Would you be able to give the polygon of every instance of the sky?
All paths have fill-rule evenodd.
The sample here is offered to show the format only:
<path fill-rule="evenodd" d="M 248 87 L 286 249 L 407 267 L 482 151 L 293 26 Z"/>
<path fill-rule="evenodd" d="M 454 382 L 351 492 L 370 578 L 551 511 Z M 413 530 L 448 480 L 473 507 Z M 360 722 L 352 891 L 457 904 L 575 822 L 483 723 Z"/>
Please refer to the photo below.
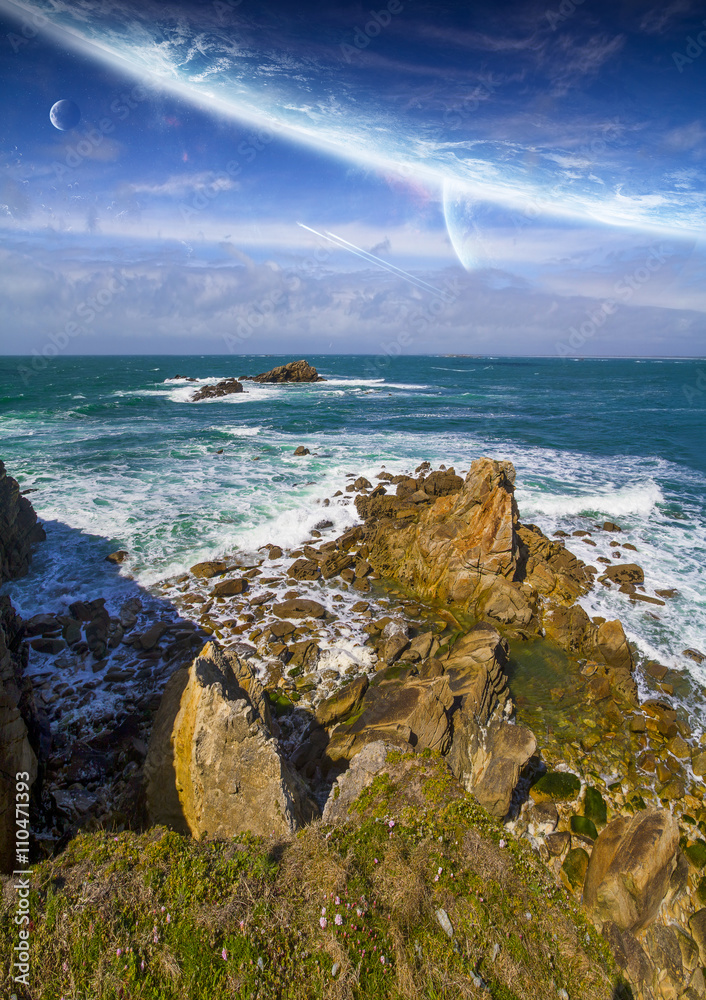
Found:
<path fill-rule="evenodd" d="M 373 4 L 258 3 L 253 0 L 75 0 L 0 0 L 0 84 L 4 97 L 0 131 L 0 354 L 56 354 L 448 353 L 571 356 L 703 356 L 706 352 L 706 6 L 694 0 L 675 0 L 653 6 L 640 0 L 481 3 L 398 0 Z M 82 114 L 77 126 L 61 131 L 49 117 L 58 100 L 74 101 Z"/>

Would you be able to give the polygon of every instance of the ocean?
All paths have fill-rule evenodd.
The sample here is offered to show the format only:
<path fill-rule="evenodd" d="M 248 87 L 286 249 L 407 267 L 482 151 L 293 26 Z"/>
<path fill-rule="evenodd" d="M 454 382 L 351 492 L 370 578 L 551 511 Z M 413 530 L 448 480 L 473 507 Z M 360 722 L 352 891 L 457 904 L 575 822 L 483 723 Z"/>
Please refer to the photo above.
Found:
<path fill-rule="evenodd" d="M 663 606 L 630 603 L 626 595 L 599 586 L 582 601 L 589 613 L 620 618 L 641 655 L 686 670 L 706 685 L 706 669 L 681 654 L 689 646 L 706 652 L 706 590 L 703 577 L 706 545 L 706 393 L 702 389 L 704 363 L 691 360 L 627 360 L 412 356 L 414 357 L 307 356 L 327 382 L 299 385 L 246 384 L 245 393 L 198 403 L 189 401 L 197 385 L 174 377 L 181 374 L 206 382 L 265 371 L 294 357 L 253 356 L 59 357 L 27 377 L 28 359 L 0 358 L 0 457 L 28 495 L 48 531 L 27 577 L 4 586 L 23 615 L 62 610 L 75 600 L 104 596 L 117 603 L 137 583 L 148 591 L 200 560 L 232 553 L 254 554 L 265 542 L 294 547 L 322 517 L 321 500 L 345 488 L 348 473 L 372 478 L 383 466 L 392 473 L 411 470 L 424 460 L 465 472 L 478 455 L 512 460 L 518 473 L 516 494 L 522 521 L 535 523 L 545 532 L 584 530 L 607 519 L 618 522 L 645 572 L 646 593 L 672 588 L 679 592 Z M 611 552 L 609 533 L 594 532 L 595 548 L 570 535 L 567 546 L 588 563 Z M 332 501 L 325 514 L 341 530 L 356 522 L 353 504 Z M 118 571 L 104 557 L 118 548 L 130 552 Z M 311 455 L 294 457 L 298 445 L 309 447 Z"/>

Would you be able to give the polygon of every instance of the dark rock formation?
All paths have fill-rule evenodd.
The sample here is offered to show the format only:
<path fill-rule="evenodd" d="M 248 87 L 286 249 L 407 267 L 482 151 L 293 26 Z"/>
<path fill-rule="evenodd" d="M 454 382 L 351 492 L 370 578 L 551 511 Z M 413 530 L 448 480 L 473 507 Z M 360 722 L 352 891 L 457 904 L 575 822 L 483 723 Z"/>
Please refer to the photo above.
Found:
<path fill-rule="evenodd" d="M 16 480 L 7 475 L 4 464 L 0 461 L 0 582 L 25 575 L 29 569 L 32 545 L 46 537 L 43 528 L 37 521 L 37 516 L 29 500 L 20 494 L 20 488 Z"/>
<path fill-rule="evenodd" d="M 235 393 L 240 393 L 245 390 L 242 384 L 238 379 L 230 378 L 221 381 L 212 385 L 206 385 L 196 391 L 191 401 L 195 401 L 223 397 Z"/>

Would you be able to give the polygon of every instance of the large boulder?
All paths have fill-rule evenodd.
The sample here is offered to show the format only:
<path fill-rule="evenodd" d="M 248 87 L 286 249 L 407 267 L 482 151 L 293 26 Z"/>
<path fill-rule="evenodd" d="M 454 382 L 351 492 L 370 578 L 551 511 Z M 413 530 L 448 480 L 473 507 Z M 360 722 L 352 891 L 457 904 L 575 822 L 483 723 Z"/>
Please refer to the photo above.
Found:
<path fill-rule="evenodd" d="M 145 764 L 146 800 L 150 819 L 196 837 L 229 837 L 248 831 L 257 834 L 290 834 L 314 815 L 315 809 L 306 797 L 298 778 L 283 758 L 268 725 L 269 718 L 264 694 L 250 667 L 233 653 L 226 654 L 210 642 L 188 668 L 178 671 L 169 680 L 157 714 Z"/>
<path fill-rule="evenodd" d="M 32 545 L 46 537 L 44 530 L 37 520 L 37 516 L 29 500 L 20 494 L 19 485 L 15 479 L 7 475 L 4 464 L 0 460 L 0 583 L 26 574 L 30 565 Z"/>
<path fill-rule="evenodd" d="M 676 866 L 679 841 L 679 826 L 672 814 L 662 809 L 647 809 L 631 817 L 620 816 L 607 825 L 598 838 L 593 849 L 584 884 L 583 901 L 590 914 L 599 923 L 611 921 L 622 930 L 636 931 L 648 925 L 655 917 L 668 890 L 673 872 Z"/>
<path fill-rule="evenodd" d="M 504 708 L 508 695 L 504 670 L 509 654 L 508 644 L 494 627 L 487 623 L 480 623 L 458 639 L 441 660 L 456 707 L 464 703 L 466 712 L 481 725 L 485 725 L 495 712 Z"/>

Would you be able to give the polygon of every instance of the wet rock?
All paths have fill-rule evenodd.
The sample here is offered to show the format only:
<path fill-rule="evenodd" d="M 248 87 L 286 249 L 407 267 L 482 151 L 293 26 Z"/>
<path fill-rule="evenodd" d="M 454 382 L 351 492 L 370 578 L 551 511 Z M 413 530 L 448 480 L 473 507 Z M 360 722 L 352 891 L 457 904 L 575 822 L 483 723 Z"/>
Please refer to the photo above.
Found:
<path fill-rule="evenodd" d="M 190 573 L 198 579 L 208 579 L 226 572 L 228 567 L 224 561 L 218 560 L 210 560 L 193 565 L 190 569 Z"/>
<path fill-rule="evenodd" d="M 164 622 L 157 622 L 139 636 L 138 643 L 139 647 L 144 650 L 152 650 L 170 627 L 170 623 Z"/>
<path fill-rule="evenodd" d="M 676 865 L 679 839 L 679 827 L 674 817 L 667 810 L 647 809 L 631 817 L 621 816 L 609 823 L 598 837 L 591 858 L 584 887 L 584 903 L 590 914 L 599 922 L 612 921 L 622 930 L 637 931 L 652 922 L 667 891 Z"/>
<path fill-rule="evenodd" d="M 304 456 L 310 454 L 310 450 L 303 446 L 299 446 L 295 449 L 294 454 L 296 456 Z"/>
<path fill-rule="evenodd" d="M 550 801 L 571 801 L 577 798 L 581 787 L 581 780 L 574 774 L 567 771 L 549 771 L 536 781 L 530 789 L 530 795 L 535 803 Z"/>
<path fill-rule="evenodd" d="M 602 526 L 604 531 L 613 532 L 621 532 L 622 530 L 618 525 L 613 522 L 609 521 L 605 521 Z"/>
<path fill-rule="evenodd" d="M 272 612 L 277 616 L 281 618 L 291 618 L 295 619 L 304 618 L 321 618 L 325 616 L 326 612 L 326 608 L 319 603 L 313 600 L 301 598 L 296 598 L 272 605 Z"/>
<path fill-rule="evenodd" d="M 319 579 L 322 573 L 318 563 L 310 559 L 297 558 L 287 570 L 287 576 L 293 579 L 302 581 Z"/>
<path fill-rule="evenodd" d="M 639 565 L 627 563 L 615 566 L 611 565 L 606 568 L 604 576 L 612 582 L 620 584 L 632 583 L 633 584 L 640 584 L 644 583 L 644 572 Z"/>
<path fill-rule="evenodd" d="M 249 581 L 244 577 L 221 581 L 215 585 L 212 592 L 214 597 L 221 597 L 236 596 L 245 593 L 249 588 Z"/>
<path fill-rule="evenodd" d="M 195 392 L 191 401 L 200 401 L 206 399 L 218 398 L 237 393 L 241 393 L 245 390 L 242 384 L 238 379 L 233 378 L 229 378 L 210 385 L 205 385 Z"/>
<path fill-rule="evenodd" d="M 129 552 L 126 550 L 118 550 L 113 552 L 106 556 L 106 560 L 116 565 L 122 564 L 129 556 Z"/>
<path fill-rule="evenodd" d="M 283 550 L 279 546 L 275 545 L 271 545 L 267 547 L 268 549 L 268 558 L 272 560 L 276 560 L 281 558 L 283 554 Z"/>
<path fill-rule="evenodd" d="M 67 647 L 64 638 L 37 637 L 29 641 L 31 648 L 40 653 L 55 655 Z"/>
<path fill-rule="evenodd" d="M 699 664 L 703 663 L 706 659 L 706 655 L 702 653 L 698 650 L 693 648 L 688 648 L 682 651 L 682 655 L 693 661 Z"/>
<path fill-rule="evenodd" d="M 145 764 L 147 806 L 151 820 L 195 836 L 230 837 L 246 831 L 261 835 L 290 834 L 315 814 L 297 777 L 281 756 L 277 743 L 255 705 L 258 682 L 249 666 L 238 661 L 239 678 L 233 668 L 233 660 L 210 642 L 188 668 L 177 672 L 169 680 L 157 714 Z M 251 695 L 244 689 L 247 682 Z"/>
<path fill-rule="evenodd" d="M 24 634 L 28 637 L 33 637 L 43 635 L 47 633 L 55 632 L 61 628 L 61 622 L 57 616 L 49 614 L 38 614 L 27 620 L 24 624 Z"/>
<path fill-rule="evenodd" d="M 354 559 L 352 555 L 344 552 L 333 552 L 324 559 L 321 564 L 321 574 L 325 580 L 340 574 L 344 570 L 354 565 Z"/>

